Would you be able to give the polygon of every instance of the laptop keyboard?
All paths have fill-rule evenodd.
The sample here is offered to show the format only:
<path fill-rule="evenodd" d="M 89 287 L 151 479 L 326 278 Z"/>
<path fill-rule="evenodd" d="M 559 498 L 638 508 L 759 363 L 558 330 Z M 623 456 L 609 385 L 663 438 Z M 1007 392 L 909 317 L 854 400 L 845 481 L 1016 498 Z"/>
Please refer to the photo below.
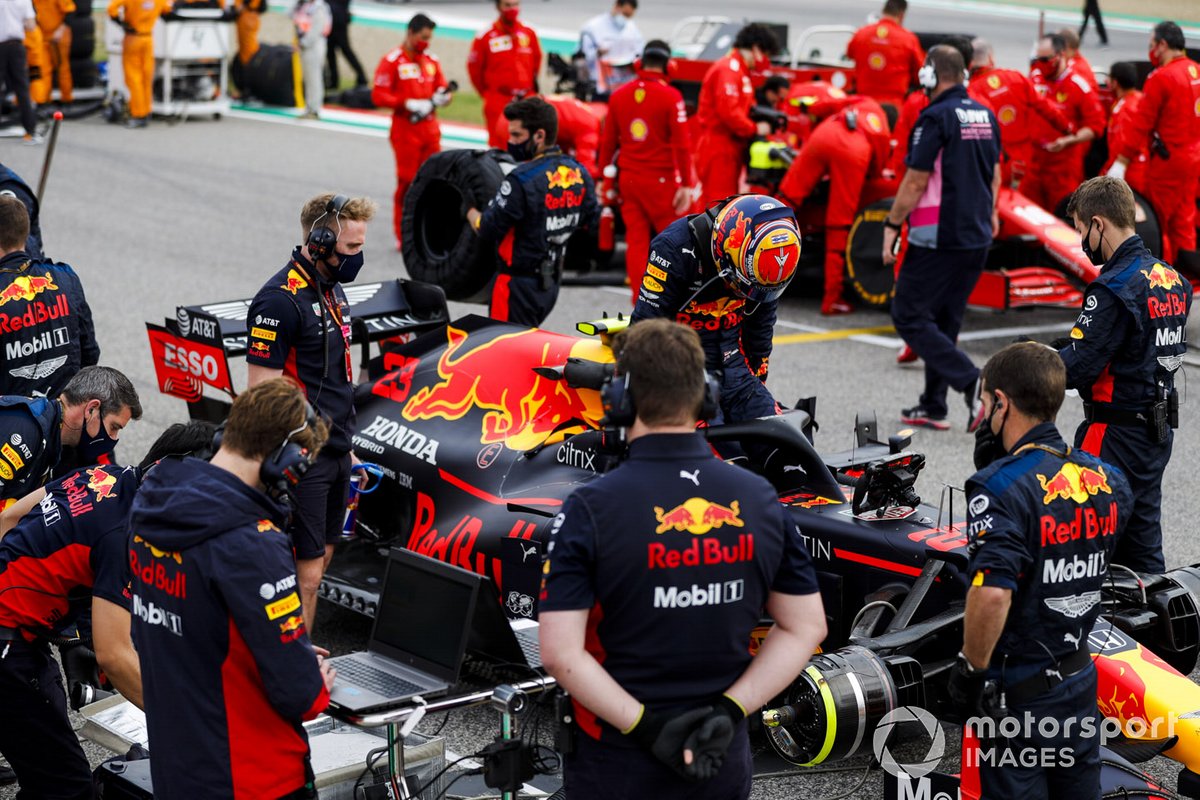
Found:
<path fill-rule="evenodd" d="M 517 632 L 516 638 L 521 648 L 529 663 L 533 665 L 539 665 L 542 663 L 540 653 L 540 642 L 536 630 L 534 631 L 523 631 Z"/>
<path fill-rule="evenodd" d="M 423 688 L 412 682 L 396 676 L 356 660 L 346 660 L 336 664 L 339 679 L 345 678 L 346 683 L 366 689 L 385 697 L 397 697 L 421 692 Z"/>

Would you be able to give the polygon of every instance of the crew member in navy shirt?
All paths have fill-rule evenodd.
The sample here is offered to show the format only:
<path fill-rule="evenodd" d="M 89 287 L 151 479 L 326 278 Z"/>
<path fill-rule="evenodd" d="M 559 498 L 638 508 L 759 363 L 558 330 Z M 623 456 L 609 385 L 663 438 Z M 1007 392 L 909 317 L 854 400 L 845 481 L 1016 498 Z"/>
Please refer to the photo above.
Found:
<path fill-rule="evenodd" d="M 931 49 L 918 77 L 932 99 L 914 126 L 908 147 L 907 170 L 884 226 L 883 263 L 895 263 L 894 250 L 904 222 L 908 220 L 908 251 L 896 282 L 891 312 L 898 333 L 925 362 L 925 388 L 917 404 L 900 412 L 904 423 L 948 431 L 947 388 L 963 392 L 969 412 L 967 430 L 972 433 L 982 421 L 977 368 L 956 343 L 967 300 L 980 275 L 998 225 L 995 203 L 1001 180 L 999 126 L 992 112 L 968 97 L 963 56 L 954 48 L 942 44 Z"/>
<path fill-rule="evenodd" d="M 813 567 L 798 530 L 766 480 L 715 457 L 696 427 L 705 393 L 704 356 L 696 331 L 661 318 L 631 326 L 616 339 L 618 387 L 625 386 L 636 417 L 628 430 L 630 457 L 622 466 L 571 495 L 553 526 L 540 602 L 541 646 L 546 668 L 571 695 L 579 724 L 574 751 L 565 758 L 565 788 L 572 800 L 620 797 L 746 798 L 750 791 L 752 769 L 745 717 L 789 685 L 825 636 L 825 619 Z M 751 656 L 748 639 L 765 609 L 776 622 L 756 656 Z M 608 408 L 622 408 L 610 389 L 605 391 Z"/>

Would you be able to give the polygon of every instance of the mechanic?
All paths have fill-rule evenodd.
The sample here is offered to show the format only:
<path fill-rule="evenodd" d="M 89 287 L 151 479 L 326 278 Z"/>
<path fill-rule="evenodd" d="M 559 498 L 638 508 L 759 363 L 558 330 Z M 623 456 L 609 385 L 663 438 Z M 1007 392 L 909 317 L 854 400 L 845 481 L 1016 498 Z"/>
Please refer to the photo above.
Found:
<path fill-rule="evenodd" d="M 685 104 L 681 93 L 666 82 L 671 50 L 664 40 L 651 40 L 643 51 L 636 79 L 613 92 L 603 130 L 599 162 L 606 167 L 615 161 L 622 219 L 626 230 L 625 265 L 634 305 L 647 264 L 651 239 L 690 208 L 695 185 Z"/>
<path fill-rule="evenodd" d="M 908 251 L 896 283 L 891 312 L 897 331 L 925 362 L 925 388 L 917 405 L 901 411 L 905 424 L 948 430 L 946 395 L 949 386 L 963 393 L 969 413 L 967 430 L 972 433 L 982 420 L 977 380 L 979 371 L 956 343 L 968 297 L 979 277 L 998 226 L 996 200 L 1001 178 L 999 125 L 991 111 L 968 97 L 964 80 L 964 59 L 958 50 L 945 44 L 931 48 L 926 65 L 921 68 L 921 82 L 930 95 L 930 105 L 922 112 L 912 134 L 905 175 L 884 224 L 883 264 L 893 265 L 903 223 L 908 220 Z"/>
<path fill-rule="evenodd" d="M 122 47 L 122 68 L 129 99 L 129 118 L 127 128 L 146 128 L 152 108 L 155 60 L 153 41 L 153 30 L 158 19 L 173 8 L 171 0 L 110 0 L 107 10 L 108 16 L 125 31 Z"/>
<path fill-rule="evenodd" d="M 267 0 L 235 0 L 236 26 L 238 45 L 238 60 L 243 65 L 247 65 L 260 48 L 259 35 L 262 15 L 268 12 L 268 5 Z"/>
<path fill-rule="evenodd" d="M 824 291 L 821 309 L 823 315 L 847 314 L 854 310 L 843 297 L 846 251 L 850 229 L 859 211 L 863 188 L 869 179 L 881 178 L 890 153 L 890 134 L 885 111 L 877 101 L 867 96 L 857 96 L 846 104 L 836 98 L 818 99 L 803 105 L 814 119 L 821 119 L 788 169 L 779 189 L 779 196 L 797 209 L 806 201 L 821 181 L 828 177 L 829 197 L 825 209 L 824 228 L 825 234 Z"/>
<path fill-rule="evenodd" d="M 1200 254 L 1196 254 L 1195 211 L 1195 193 L 1200 170 L 1200 66 L 1187 56 L 1182 30 L 1175 22 L 1160 22 L 1155 28 L 1150 41 L 1149 59 L 1155 68 L 1146 79 L 1137 115 L 1133 118 L 1128 142 L 1106 174 L 1122 179 L 1128 166 L 1136 157 L 1140 149 L 1148 148 L 1151 155 L 1147 169 L 1146 186 L 1151 189 L 1149 196 L 1165 236 L 1164 257 L 1186 268 L 1200 271 Z"/>
<path fill-rule="evenodd" d="M 489 137 L 488 147 L 504 149 L 506 141 L 505 137 L 497 134 L 497 122 L 504 114 L 505 107 L 513 101 L 538 92 L 537 78 L 541 68 L 542 52 L 535 30 L 519 22 L 520 0 L 494 0 L 500 16 L 492 26 L 475 37 L 470 50 L 467 64 L 470 80 L 482 99 L 485 124 Z"/>
<path fill-rule="evenodd" d="M 1018 188 L 1022 179 L 1027 172 L 1032 158 L 1031 117 L 1036 114 L 1059 134 L 1070 133 L 1071 124 L 1060 109 L 1039 93 L 1030 78 L 1015 70 L 996 68 L 992 45 L 984 39 L 977 38 L 972 42 L 973 54 L 968 92 L 972 97 L 983 98 L 995 114 L 1000 125 L 1003 158 L 1002 165 L 1002 185 Z"/>
<path fill-rule="evenodd" d="M 741 195 L 709 208 L 705 212 L 676 220 L 651 242 L 651 254 L 631 319 L 634 324 L 649 318 L 664 317 L 697 330 L 705 352 L 706 370 L 722 375 L 721 404 L 714 421 L 730 423 L 779 413 L 779 406 L 766 387 L 778 300 L 796 272 L 801 252 L 801 237 L 792 208 L 765 195 Z"/>
<path fill-rule="evenodd" d="M 235 398 L 218 449 L 210 461 L 165 459 L 150 472 L 133 502 L 127 558 L 135 569 L 132 582 L 132 635 L 144 676 L 147 732 L 154 745 L 151 770 L 156 797 L 316 798 L 309 747 L 302 724 L 325 710 L 335 675 L 309 641 L 288 537 L 279 530 L 287 514 L 278 501 L 279 492 L 321 447 L 328 432 L 294 383 L 281 378 L 255 384 Z"/>
<path fill-rule="evenodd" d="M 1060 35 L 1043 36 L 1038 42 L 1031 77 L 1038 91 L 1061 111 L 1073 128 L 1073 133 L 1062 135 L 1041 117 L 1032 119 L 1033 154 L 1029 169 L 1021 185 L 1021 192 L 1048 212 L 1054 212 L 1084 178 L 1084 160 L 1091 140 L 1104 133 L 1105 121 L 1097 93 L 1086 79 L 1069 66 L 1064 52 L 1065 44 Z"/>
<path fill-rule="evenodd" d="M 33 96 L 33 101 L 38 104 L 48 103 L 50 99 L 49 90 L 53 79 L 57 78 L 60 93 L 59 101 L 64 104 L 73 102 L 73 82 L 70 66 L 70 55 L 72 36 L 71 28 L 66 24 L 66 16 L 76 11 L 74 0 L 34 0 L 37 23 L 42 33 L 43 43 L 43 55 L 42 59 L 46 91 L 44 97 Z"/>
<path fill-rule="evenodd" d="M 36 259 L 44 259 L 42 236 L 40 226 L 39 203 L 33 191 L 25 181 L 15 171 L 0 162 L 0 196 L 8 196 L 15 197 L 21 201 L 26 208 L 29 219 L 29 233 L 24 248 L 29 255 Z"/>
<path fill-rule="evenodd" d="M 1093 91 L 1099 93 L 1099 87 L 1091 64 L 1081 52 L 1080 47 L 1081 42 L 1079 34 L 1071 27 L 1059 29 L 1058 34 L 1064 41 L 1064 54 L 1068 65 L 1075 73 L 1080 75 L 1088 81 Z"/>
<path fill-rule="evenodd" d="M 665 320 L 652 320 L 629 328 L 616 338 L 617 380 L 627 379 L 624 398 L 605 409 L 624 406 L 636 416 L 629 430 L 630 456 L 618 469 L 572 493 L 553 524 L 540 603 L 540 647 L 548 671 L 571 695 L 578 722 L 574 751 L 566 755 L 563 786 L 571 799 L 623 797 L 688 798 L 748 798 L 753 767 L 745 717 L 790 684 L 826 635 L 825 617 L 813 567 L 798 530 L 766 480 L 717 459 L 696 429 L 706 391 L 705 356 L 695 333 Z M 739 587 L 734 599 L 677 602 L 677 594 L 697 593 L 716 582 Z M 753 658 L 747 643 L 765 608 L 776 623 Z M 700 543 L 725 553 L 723 558 L 691 566 Z M 621 538 L 603 537 L 602 531 L 621 531 Z"/>
<path fill-rule="evenodd" d="M 906 0 L 886 0 L 878 22 L 868 24 L 857 30 L 847 45 L 846 56 L 854 62 L 855 87 L 858 93 L 870 97 L 899 111 L 910 88 L 918 84 L 917 73 L 924 62 L 926 55 L 916 35 L 902 27 L 908 4 Z"/>
<path fill-rule="evenodd" d="M 356 279 L 364 263 L 363 247 L 368 225 L 377 208 L 372 200 L 321 193 L 305 203 L 299 216 L 304 243 L 293 250 L 290 260 L 258 291 L 249 308 L 248 386 L 253 386 L 284 374 L 302 386 L 305 396 L 330 428 L 329 440 L 294 492 L 293 516 L 288 530 L 295 553 L 300 595 L 304 603 L 304 622 L 310 633 L 314 626 L 316 594 L 343 526 L 351 465 L 351 440 L 356 428 L 349 306 L 342 284 Z"/>
<path fill-rule="evenodd" d="M 702 188 L 701 200 L 705 207 L 737 193 L 745 166 L 748 145 L 754 136 L 767 136 L 771 133 L 770 124 L 764 121 L 755 122 L 749 117 L 756 98 L 749 73 L 770 67 L 770 57 L 780 52 L 780 45 L 771 29 L 760 23 L 752 23 L 745 26 L 737 33 L 730 52 L 710 66 L 702 81 L 695 122 L 701 132 L 696 145 L 697 167 Z"/>
<path fill-rule="evenodd" d="M 645 40 L 633 19 L 638 7 L 638 0 L 617 0 L 610 11 L 592 18 L 585 24 L 581 32 L 579 47 L 586 61 L 590 79 L 595 88 L 596 100 L 603 99 L 625 83 L 633 79 L 635 73 L 632 65 L 644 48 Z"/>
<path fill-rule="evenodd" d="M 495 196 L 483 212 L 470 207 L 466 218 L 485 246 L 496 245 L 502 263 L 494 281 L 488 314 L 494 319 L 537 327 L 549 316 L 558 296 L 567 241 L 577 229 L 595 229 L 598 211 L 595 189 L 591 175 L 576 161 L 563 153 L 556 143 L 558 120 L 553 106 L 537 96 L 512 102 L 503 112 L 509 123 L 508 151 L 520 164 L 504 178 Z"/>
<path fill-rule="evenodd" d="M 1112 106 L 1106 133 L 1108 149 L 1108 159 L 1100 172 L 1107 175 L 1121 153 L 1127 149 L 1136 154 L 1126 165 L 1123 178 L 1135 192 L 1144 196 L 1148 194 L 1147 172 L 1149 160 L 1146 141 L 1133 141 L 1135 122 L 1143 94 L 1138 88 L 1138 70 L 1132 62 L 1115 62 L 1109 69 L 1108 84 L 1112 91 L 1115 101 Z"/>
<path fill-rule="evenodd" d="M 82 366 L 91 366 L 99 361 L 100 349 L 96 341 L 93 321 L 79 277 L 68 265 L 35 259 L 24 250 L 29 237 L 29 218 L 24 204 L 16 197 L 0 195 L 0 338 L 6 357 L 0 377 L 0 395 L 56 397 Z"/>
<path fill-rule="evenodd" d="M 1084 402 L 1084 421 L 1076 431 L 1075 446 L 1121 468 L 1135 492 L 1135 503 L 1125 533 L 1117 544 L 1113 560 L 1140 573 L 1165 572 L 1160 521 L 1162 476 L 1171 455 L 1178 400 L 1174 380 L 1187 348 L 1186 323 L 1192 299 L 1191 283 L 1164 262 L 1154 258 L 1135 231 L 1135 207 L 1132 193 L 1125 182 L 1103 175 L 1083 183 L 1072 196 L 1068 210 L 1081 237 L 1083 252 L 1102 270 L 1085 292 L 1083 308 L 1069 336 L 1058 343 L 1067 371 L 1067 387 L 1078 390 Z"/>
<path fill-rule="evenodd" d="M 22 126 L 25 130 L 24 143 L 33 145 L 42 143 L 42 138 L 37 133 L 35 108 L 30 95 L 30 79 L 27 54 L 24 41 L 27 34 L 37 29 L 35 12 L 30 0 L 18 0 L 0 6 L 3 11 L 0 15 L 0 85 L 4 86 L 6 92 L 12 92 L 16 97 Z"/>
<path fill-rule="evenodd" d="M 0 396 L 0 442 L 8 442 L 0 445 L 0 509 L 6 508 L 14 501 L 44 484 L 60 462 L 64 446 L 78 448 L 77 457 L 85 464 L 94 464 L 113 450 L 125 426 L 132 420 L 141 419 L 142 409 L 137 393 L 127 377 L 113 368 L 102 366 L 89 366 L 82 369 L 70 379 L 57 399 L 42 397 Z"/>
<path fill-rule="evenodd" d="M 980 470 L 967 481 L 971 584 L 966 597 L 963 645 L 948 681 L 950 700 L 979 738 L 980 750 L 963 752 L 964 770 L 977 765 L 982 798 L 1038 799 L 1100 796 L 1099 718 L 1097 704 L 1097 676 L 1086 641 L 1101 610 L 1101 593 L 1113 548 L 1133 502 L 1129 486 L 1121 471 L 1065 443 L 1053 422 L 1064 398 L 1064 366 L 1053 350 L 1033 341 L 1008 345 L 987 362 L 981 376 L 987 418 L 975 460 Z M 1006 736 L 994 730 L 1010 718 L 1018 734 Z M 1085 536 L 1079 530 L 1080 520 L 1089 520 Z M 1046 726 L 1051 719 L 1075 724 Z"/>
<path fill-rule="evenodd" d="M 350 8 L 350 0 L 329 0 L 331 16 L 331 27 L 327 42 L 327 77 L 325 83 L 327 89 L 337 92 L 340 88 L 340 80 L 337 56 L 339 51 L 355 75 L 355 88 L 359 89 L 367 87 L 367 76 L 353 48 L 349 32 L 352 19 Z"/>
<path fill-rule="evenodd" d="M 595 105 L 582 102 L 573 96 L 564 94 L 537 95 L 554 108 L 558 121 L 557 146 L 567 155 L 578 162 L 596 179 L 600 175 L 597 162 L 604 116 L 593 112 Z M 502 115 L 496 122 L 495 134 L 507 141 L 510 121 Z"/>
<path fill-rule="evenodd" d="M 393 223 L 397 249 L 400 249 L 404 197 L 421 165 L 434 154 L 440 151 L 441 135 L 435 109 L 449 104 L 453 97 L 437 57 L 427 51 L 437 24 L 426 15 L 418 13 L 409 20 L 406 36 L 402 44 L 385 55 L 377 67 L 372 92 L 372 101 L 376 106 L 393 109 L 390 139 L 396 162 L 397 188 L 394 195 Z"/>

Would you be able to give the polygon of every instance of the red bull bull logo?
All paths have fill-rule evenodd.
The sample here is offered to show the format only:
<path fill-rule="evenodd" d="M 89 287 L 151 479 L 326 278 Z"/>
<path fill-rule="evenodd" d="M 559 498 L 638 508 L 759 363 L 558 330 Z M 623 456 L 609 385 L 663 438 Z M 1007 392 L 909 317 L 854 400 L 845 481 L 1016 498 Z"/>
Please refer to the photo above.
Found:
<path fill-rule="evenodd" d="M 116 477 L 110 474 L 102 467 L 97 467 L 86 469 L 88 477 L 87 487 L 94 493 L 97 503 L 109 498 L 116 496 L 115 487 L 117 482 Z"/>
<path fill-rule="evenodd" d="M 141 545 L 150 551 L 151 555 L 157 558 L 171 558 L 178 564 L 182 565 L 182 557 L 179 552 L 163 550 L 151 544 L 138 535 L 133 536 L 133 542 Z"/>
<path fill-rule="evenodd" d="M 571 356 L 605 363 L 613 361 L 610 351 L 597 342 L 532 330 L 499 335 L 473 347 L 467 332 L 448 325 L 448 346 L 437 362 L 439 382 L 416 390 L 401 412 L 408 421 L 438 418 L 457 421 L 475 409 L 482 409 L 480 444 L 502 443 L 511 449 L 525 450 L 536 446 L 560 441 L 570 434 L 598 425 L 604 413 L 598 392 L 568 388 L 564 381 L 545 378 L 534 371 L 538 367 L 559 367 Z M 515 370 L 512 364 L 528 365 Z M 577 419 L 581 424 L 568 424 Z"/>
<path fill-rule="evenodd" d="M 262 342 L 257 342 L 257 341 L 250 344 L 249 348 L 251 352 L 266 356 L 270 356 L 270 346 Z"/>
<path fill-rule="evenodd" d="M 12 283 L 0 291 L 0 307 L 11 301 L 20 300 L 29 301 L 45 290 L 58 290 L 50 272 L 46 272 L 43 276 L 30 275 L 30 276 L 21 275 L 15 278 Z"/>
<path fill-rule="evenodd" d="M 1160 263 L 1156 263 L 1149 271 L 1143 270 L 1139 270 L 1146 278 L 1151 289 L 1159 288 L 1165 290 L 1170 290 L 1182 284 L 1180 277 L 1176 271 Z"/>
<path fill-rule="evenodd" d="M 688 314 L 720 317 L 737 311 L 745 305 L 745 301 L 741 298 L 731 297 L 723 297 L 706 303 L 700 303 L 693 301 L 686 310 Z"/>
<path fill-rule="evenodd" d="M 285 283 L 279 288 L 285 289 L 293 295 L 296 295 L 299 290 L 308 286 L 307 281 L 294 269 L 290 269 L 287 275 Z"/>
<path fill-rule="evenodd" d="M 548 182 L 548 188 L 552 190 L 558 188 L 563 189 L 567 189 L 584 183 L 580 168 L 571 168 L 560 165 L 555 171 L 546 171 L 546 175 Z"/>
<path fill-rule="evenodd" d="M 656 533 L 661 534 L 669 530 L 686 531 L 696 535 L 702 535 L 715 528 L 727 525 L 742 528 L 745 522 L 741 521 L 738 501 L 734 501 L 728 506 L 713 503 L 703 498 L 694 497 L 669 510 L 656 506 L 654 508 L 655 517 L 658 522 Z"/>
<path fill-rule="evenodd" d="M 1094 469 L 1068 462 L 1051 478 L 1039 474 L 1037 476 L 1045 495 L 1042 502 L 1047 505 L 1057 500 L 1070 500 L 1081 504 L 1100 492 L 1112 494 L 1106 475 L 1101 467 Z"/>
<path fill-rule="evenodd" d="M 278 531 L 279 529 L 274 523 L 266 519 L 260 519 L 257 523 L 257 531 L 261 533 L 268 531 Z"/>
<path fill-rule="evenodd" d="M 279 624 L 280 634 L 280 641 L 283 643 L 288 643 L 304 635 L 306 631 L 302 615 L 298 614 L 294 614 Z"/>

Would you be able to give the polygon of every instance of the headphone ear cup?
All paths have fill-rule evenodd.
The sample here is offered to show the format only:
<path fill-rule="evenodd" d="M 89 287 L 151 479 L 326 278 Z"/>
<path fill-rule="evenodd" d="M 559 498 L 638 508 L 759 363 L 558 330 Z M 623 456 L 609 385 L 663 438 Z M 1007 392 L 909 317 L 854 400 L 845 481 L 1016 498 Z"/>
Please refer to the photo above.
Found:
<path fill-rule="evenodd" d="M 923 88 L 931 90 L 937 87 L 937 78 L 935 68 L 930 64 L 925 64 L 920 69 L 918 73 L 918 83 Z"/>
<path fill-rule="evenodd" d="M 607 427 L 630 427 L 636 419 L 636 410 L 629 387 L 629 374 L 625 372 L 623 376 L 610 375 L 601 388 L 601 397 L 602 405 L 605 415 L 601 423 Z"/>
<path fill-rule="evenodd" d="M 311 466 L 307 450 L 294 442 L 288 441 L 263 462 L 260 468 L 259 477 L 270 495 L 278 497 L 294 488 Z"/>
<path fill-rule="evenodd" d="M 314 262 L 327 259 L 333 255 L 337 241 L 337 234 L 332 228 L 322 226 L 313 228 L 309 233 L 307 240 L 308 251 Z"/>

